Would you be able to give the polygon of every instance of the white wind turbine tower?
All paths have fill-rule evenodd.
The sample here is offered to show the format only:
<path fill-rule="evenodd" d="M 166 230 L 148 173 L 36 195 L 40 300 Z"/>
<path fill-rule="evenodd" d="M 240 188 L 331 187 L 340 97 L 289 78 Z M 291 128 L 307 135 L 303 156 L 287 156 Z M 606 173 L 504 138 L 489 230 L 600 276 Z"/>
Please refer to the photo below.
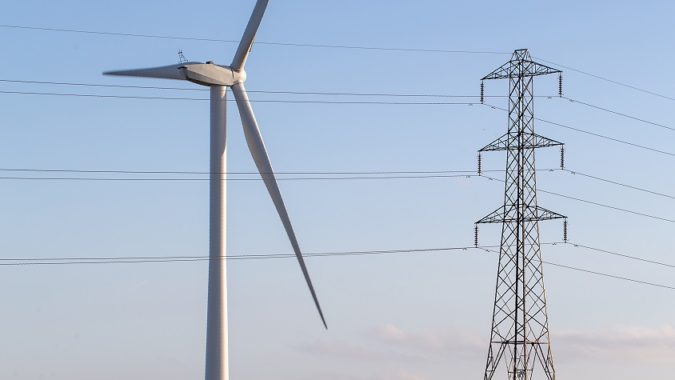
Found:
<path fill-rule="evenodd" d="M 186 80 L 201 85 L 210 87 L 210 232 L 206 359 L 205 380 L 229 380 L 228 361 L 227 285 L 226 274 L 226 182 L 227 178 L 226 151 L 226 95 L 228 87 L 232 89 L 239 111 L 247 144 L 283 224 L 323 324 L 327 328 L 324 316 L 310 278 L 285 206 L 255 117 L 244 84 L 246 77 L 244 67 L 269 0 L 258 0 L 230 66 L 223 66 L 212 63 L 188 62 L 168 66 L 107 72 L 103 74 L 110 75 Z"/>

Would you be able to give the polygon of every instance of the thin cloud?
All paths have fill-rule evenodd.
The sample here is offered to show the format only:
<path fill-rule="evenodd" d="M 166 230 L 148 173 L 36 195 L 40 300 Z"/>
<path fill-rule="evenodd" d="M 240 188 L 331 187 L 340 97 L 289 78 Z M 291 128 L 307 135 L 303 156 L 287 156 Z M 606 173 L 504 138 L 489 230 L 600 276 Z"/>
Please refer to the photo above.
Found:
<path fill-rule="evenodd" d="M 675 354 L 675 328 L 669 324 L 657 328 L 626 326 L 616 326 L 604 331 L 585 331 L 573 330 L 561 331 L 553 335 L 554 345 L 558 352 L 557 357 L 562 360 L 573 359 L 609 360 L 613 361 L 629 359 L 633 362 L 656 363 L 672 365 Z"/>
<path fill-rule="evenodd" d="M 388 345 L 393 345 L 401 349 L 424 356 L 436 356 L 445 357 L 449 354 L 474 354 L 482 351 L 486 348 L 487 340 L 478 335 L 454 330 L 427 332 L 415 332 L 405 331 L 396 325 L 388 324 L 377 328 L 372 331 L 371 335 L 377 342 Z"/>
<path fill-rule="evenodd" d="M 394 324 L 385 324 L 364 332 L 360 336 L 348 341 L 335 342 L 321 341 L 306 345 L 302 350 L 321 355 L 336 356 L 361 361 L 376 361 L 398 363 L 445 362 L 456 357 L 473 358 L 483 357 L 488 347 L 488 339 L 476 333 L 455 330 L 431 331 L 417 331 L 407 330 Z M 556 361 L 564 362 L 586 360 L 615 361 L 629 359 L 634 363 L 673 365 L 675 354 L 675 327 L 668 325 L 658 327 L 617 326 L 602 330 L 588 330 L 572 329 L 555 331 L 551 337 Z M 417 375 L 400 373 L 404 380 L 418 380 Z"/>

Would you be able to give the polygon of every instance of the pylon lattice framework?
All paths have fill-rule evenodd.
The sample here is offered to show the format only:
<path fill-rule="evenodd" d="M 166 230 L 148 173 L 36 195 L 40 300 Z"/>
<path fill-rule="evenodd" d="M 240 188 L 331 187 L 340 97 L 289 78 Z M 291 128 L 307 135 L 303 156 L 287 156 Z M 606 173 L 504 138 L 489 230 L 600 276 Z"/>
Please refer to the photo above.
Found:
<path fill-rule="evenodd" d="M 539 234 L 539 220 L 567 219 L 562 215 L 538 206 L 536 191 L 535 149 L 564 145 L 560 142 L 536 134 L 534 129 L 533 82 L 535 76 L 559 73 L 562 71 L 532 61 L 528 49 L 518 49 L 513 54 L 511 60 L 482 79 L 509 79 L 509 124 L 507 133 L 480 150 L 478 154 L 490 151 L 507 151 L 504 205 L 475 223 L 502 223 L 502 230 L 490 345 L 487 360 L 484 379 L 489 380 L 493 378 L 501 362 L 505 362 L 508 378 L 515 380 L 527 380 L 532 378 L 535 367 L 541 367 L 546 379 L 555 380 L 555 373 L 549 335 L 548 320 Z"/>

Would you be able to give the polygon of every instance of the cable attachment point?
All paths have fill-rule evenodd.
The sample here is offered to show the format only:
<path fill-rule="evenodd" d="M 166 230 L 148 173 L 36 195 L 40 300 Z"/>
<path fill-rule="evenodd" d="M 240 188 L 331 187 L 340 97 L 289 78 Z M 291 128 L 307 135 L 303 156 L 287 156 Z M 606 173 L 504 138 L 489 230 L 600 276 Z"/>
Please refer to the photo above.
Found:
<path fill-rule="evenodd" d="M 478 154 L 477 169 L 477 173 L 480 177 L 482 174 L 482 156 L 480 152 Z"/>
<path fill-rule="evenodd" d="M 475 225 L 474 236 L 474 245 L 477 249 L 479 245 L 479 229 L 478 224 Z"/>
<path fill-rule="evenodd" d="M 562 97 L 563 95 L 563 77 L 561 72 L 559 75 L 559 97 Z"/>
<path fill-rule="evenodd" d="M 484 104 L 484 81 L 481 81 L 480 90 L 480 100 L 481 104 Z"/>
<path fill-rule="evenodd" d="M 563 224 L 563 240 L 566 244 L 568 241 L 568 222 L 567 218 L 565 218 Z"/>
<path fill-rule="evenodd" d="M 560 156 L 560 169 L 563 170 L 565 169 L 565 152 L 564 145 L 561 145 Z"/>

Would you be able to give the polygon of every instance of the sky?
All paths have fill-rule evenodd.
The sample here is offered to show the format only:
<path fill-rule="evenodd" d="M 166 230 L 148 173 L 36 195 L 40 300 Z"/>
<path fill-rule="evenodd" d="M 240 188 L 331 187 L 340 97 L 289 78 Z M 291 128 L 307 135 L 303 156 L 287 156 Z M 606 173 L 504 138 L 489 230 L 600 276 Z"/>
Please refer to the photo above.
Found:
<path fill-rule="evenodd" d="M 513 49 L 528 48 L 533 57 L 673 97 L 672 3 L 663 1 L 480 2 L 351 0 L 338 1 L 272 0 L 258 34 L 257 41 L 466 51 L 461 53 L 299 47 L 255 44 L 247 66 L 249 90 L 418 94 L 479 95 L 480 78 L 508 60 Z M 229 263 L 231 379 L 434 380 L 482 376 L 487 353 L 497 261 L 493 254 L 470 251 L 308 258 L 307 263 L 330 328 L 324 331 L 295 260 L 242 260 Z M 183 379 L 203 377 L 205 337 L 207 262 L 113 265 L 1 266 L 0 273 L 1 379 Z M 55 2 L 27 0 L 4 5 L 0 23 L 3 72 L 0 79 L 194 88 L 190 83 L 101 76 L 102 71 L 176 63 L 181 49 L 188 59 L 228 64 L 236 48 L 234 43 L 131 37 L 18 29 L 6 25 L 238 40 L 253 8 L 253 0 L 205 1 L 198 5 L 175 1 Z M 208 248 L 208 186 L 206 181 L 69 181 L 0 179 L 0 251 L 4 258 L 147 256 L 204 256 Z M 475 170 L 477 150 L 505 132 L 508 121 L 504 112 L 476 105 L 345 104 L 253 103 L 275 170 L 327 172 Z M 208 171 L 208 102 L 196 100 L 160 100 L 0 94 L 0 168 L 166 171 Z M 280 187 L 304 252 L 331 252 L 473 246 L 473 223 L 503 203 L 503 184 L 478 178 L 419 178 L 412 179 L 281 181 Z M 551 339 L 558 378 L 669 379 L 675 369 L 675 305 L 672 290 L 545 265 Z M 571 170 L 672 195 L 673 131 L 557 98 L 557 77 L 536 78 L 536 94 L 535 111 L 540 118 L 666 152 L 658 153 L 542 122 L 535 125 L 540 134 L 566 143 L 566 165 Z M 568 216 L 570 242 L 672 264 L 674 197 L 663 197 L 560 171 L 539 173 L 538 188 L 663 218 L 650 218 L 540 192 L 539 205 Z M 262 182 L 229 181 L 228 250 L 232 255 L 288 253 L 292 250 Z M 673 101 L 564 69 L 565 96 L 675 128 Z M 568 245 L 542 246 L 545 261 L 672 286 L 672 268 L 629 260 Z M 204 91 L 99 88 L 0 82 L 0 91 L 204 98 Z M 228 115 L 229 164 L 231 172 L 254 172 L 235 108 Z M 393 100 L 389 98 L 328 97 L 251 93 L 252 100 Z M 559 242 L 563 234 L 561 221 L 541 223 L 542 242 Z M 559 151 L 537 151 L 538 168 L 557 168 Z M 499 243 L 499 226 L 481 227 L 481 245 Z M 483 157 L 484 169 L 503 169 L 505 156 L 497 152 Z M 489 80 L 486 95 L 507 95 L 507 83 Z M 1 176 L 37 177 L 45 174 L 5 172 Z M 505 98 L 488 98 L 489 103 L 505 107 Z M 397 98 L 393 101 L 420 102 L 420 98 Z"/>

